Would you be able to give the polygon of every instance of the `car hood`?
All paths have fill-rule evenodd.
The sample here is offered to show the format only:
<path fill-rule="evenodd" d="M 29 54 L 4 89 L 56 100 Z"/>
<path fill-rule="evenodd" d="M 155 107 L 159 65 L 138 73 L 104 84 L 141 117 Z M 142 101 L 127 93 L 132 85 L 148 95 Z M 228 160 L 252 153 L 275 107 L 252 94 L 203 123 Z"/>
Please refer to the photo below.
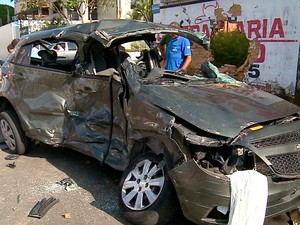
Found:
<path fill-rule="evenodd" d="M 300 108 L 278 97 L 262 91 L 259 91 L 252 87 L 245 85 L 208 84 L 204 85 L 178 85 L 180 86 L 172 85 L 168 86 L 160 85 L 146 85 L 146 95 L 151 103 L 157 106 L 205 131 L 224 136 L 233 138 L 244 128 L 254 124 L 286 117 L 292 114 L 299 112 Z"/>

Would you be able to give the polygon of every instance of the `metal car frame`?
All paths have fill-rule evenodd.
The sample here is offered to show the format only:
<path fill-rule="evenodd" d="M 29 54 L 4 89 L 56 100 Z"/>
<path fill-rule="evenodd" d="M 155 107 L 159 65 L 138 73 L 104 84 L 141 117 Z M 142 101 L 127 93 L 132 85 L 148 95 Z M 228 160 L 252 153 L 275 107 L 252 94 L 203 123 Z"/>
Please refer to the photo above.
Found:
<path fill-rule="evenodd" d="M 78 25 L 34 33 L 22 38 L 15 52 L 3 66 L 0 81 L 0 121 L 2 134 L 12 152 L 22 154 L 29 150 L 30 140 L 38 140 L 50 145 L 67 147 L 91 156 L 116 169 L 124 171 L 119 188 L 120 205 L 127 219 L 136 224 L 164 224 L 173 218 L 178 200 L 185 217 L 196 223 L 226 223 L 229 214 L 219 215 L 218 206 L 230 207 L 230 179 L 226 176 L 240 170 L 255 170 L 265 175 L 268 180 L 268 201 L 266 217 L 275 216 L 295 208 L 300 202 L 300 173 L 299 160 L 300 122 L 299 107 L 270 94 L 259 91 L 224 74 L 219 73 L 211 63 L 203 64 L 199 74 L 182 76 L 159 68 L 151 68 L 147 71 L 140 68 L 129 58 L 122 58 L 118 46 L 131 40 L 147 40 L 149 44 L 155 46 L 155 33 L 177 33 L 207 48 L 209 43 L 204 35 L 182 29 L 159 24 L 127 20 L 103 20 L 95 23 Z M 39 65 L 32 65 L 29 56 L 30 49 L 34 42 L 52 41 L 74 41 L 78 47 L 76 58 L 69 64 L 58 65 L 54 59 Z"/>

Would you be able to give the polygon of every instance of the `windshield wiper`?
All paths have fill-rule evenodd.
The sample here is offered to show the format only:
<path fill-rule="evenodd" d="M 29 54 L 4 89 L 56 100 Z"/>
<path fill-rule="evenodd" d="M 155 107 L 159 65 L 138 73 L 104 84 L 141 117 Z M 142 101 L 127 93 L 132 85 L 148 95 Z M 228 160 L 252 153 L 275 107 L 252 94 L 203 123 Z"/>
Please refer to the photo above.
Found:
<path fill-rule="evenodd" d="M 161 77 L 164 78 L 174 78 L 186 81 L 187 81 L 191 80 L 189 78 L 179 74 L 179 73 L 175 71 L 171 71 L 165 70 Z"/>
<path fill-rule="evenodd" d="M 154 80 L 164 78 L 178 79 L 180 80 L 187 81 L 191 80 L 189 78 L 179 74 L 178 72 L 174 71 L 165 70 L 160 68 L 154 68 L 148 75 L 145 79 L 150 80 Z"/>

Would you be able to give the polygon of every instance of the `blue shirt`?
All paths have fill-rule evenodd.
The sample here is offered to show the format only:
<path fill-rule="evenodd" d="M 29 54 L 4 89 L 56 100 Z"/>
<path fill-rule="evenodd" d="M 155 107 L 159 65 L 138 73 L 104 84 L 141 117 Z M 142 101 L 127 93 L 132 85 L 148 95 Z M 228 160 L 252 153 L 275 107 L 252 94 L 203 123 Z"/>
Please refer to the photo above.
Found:
<path fill-rule="evenodd" d="M 169 70 L 175 71 L 179 69 L 183 66 L 186 56 L 187 56 L 191 55 L 190 42 L 187 38 L 180 36 L 178 36 L 178 37 L 174 39 L 172 38 L 168 45 L 167 49 L 167 53 L 166 58 L 167 59 L 166 64 L 166 69 Z"/>

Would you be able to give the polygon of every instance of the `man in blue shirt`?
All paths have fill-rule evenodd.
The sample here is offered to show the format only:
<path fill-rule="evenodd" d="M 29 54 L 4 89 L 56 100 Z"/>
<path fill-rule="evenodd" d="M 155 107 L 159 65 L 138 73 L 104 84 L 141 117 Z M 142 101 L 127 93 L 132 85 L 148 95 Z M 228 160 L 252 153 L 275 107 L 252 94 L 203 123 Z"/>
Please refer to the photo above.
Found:
<path fill-rule="evenodd" d="M 169 70 L 176 71 L 184 74 L 192 60 L 191 53 L 190 45 L 190 41 L 186 38 L 178 35 L 179 34 L 171 34 L 172 38 L 168 45 L 167 49 L 167 53 L 166 60 L 167 58 L 166 65 L 166 69 Z"/>
<path fill-rule="evenodd" d="M 161 56 L 163 60 L 166 60 L 166 53 L 165 48 L 166 50 L 167 48 L 167 47 L 172 38 L 173 37 L 169 34 L 165 34 L 159 43 L 159 45 L 158 46 L 161 53 Z M 170 23 L 170 25 L 178 28 L 181 28 L 180 24 L 174 21 L 175 22 Z M 166 45 L 166 48 L 165 47 Z"/>

